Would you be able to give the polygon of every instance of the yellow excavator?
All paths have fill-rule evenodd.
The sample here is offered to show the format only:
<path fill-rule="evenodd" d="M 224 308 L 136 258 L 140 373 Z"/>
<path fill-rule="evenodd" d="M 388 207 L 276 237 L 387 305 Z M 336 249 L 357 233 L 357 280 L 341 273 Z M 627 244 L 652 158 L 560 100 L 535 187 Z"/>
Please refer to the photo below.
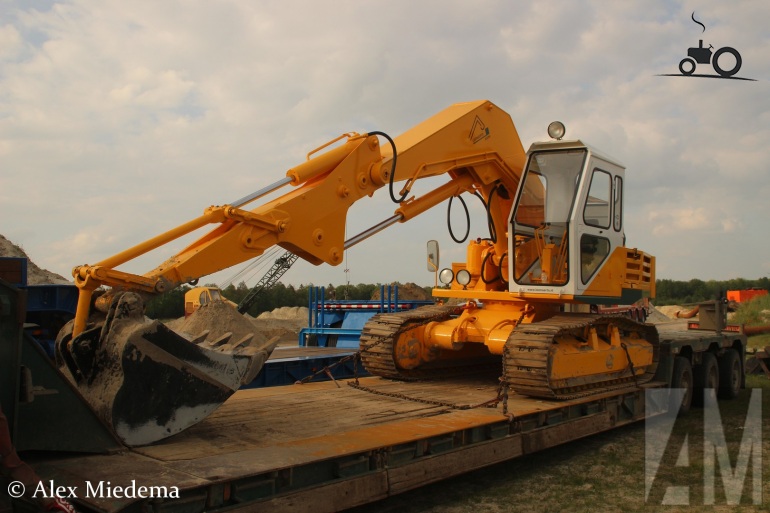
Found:
<path fill-rule="evenodd" d="M 455 104 L 393 139 L 383 132 L 347 133 L 310 152 L 306 161 L 287 171 L 285 178 L 228 205 L 208 207 L 202 216 L 94 265 L 81 265 L 72 271 L 80 293 L 75 319 L 59 333 L 56 347 L 59 366 L 91 406 L 127 445 L 144 445 L 171 435 L 203 419 L 260 370 L 271 349 L 252 346 L 247 339 L 207 341 L 206 336 L 183 336 L 143 315 L 144 300 L 258 256 L 276 244 L 316 265 L 342 263 L 344 250 L 396 223 L 405 222 L 438 205 L 467 193 L 479 197 L 485 205 L 490 237 L 472 239 L 467 248 L 467 261 L 439 271 L 443 286 L 433 290 L 439 304 L 408 312 L 375 315 L 364 328 L 360 344 L 361 359 L 369 373 L 394 379 L 420 379 L 469 373 L 494 364 L 515 393 L 562 400 L 650 381 L 658 360 L 658 340 L 655 328 L 625 318 L 579 313 L 584 305 L 629 303 L 654 295 L 654 257 L 624 246 L 624 166 L 579 140 L 564 140 L 564 126 L 557 122 L 547 128 L 552 141 L 536 143 L 525 153 L 510 116 L 488 100 Z M 351 205 L 385 187 L 397 206 L 394 215 L 345 241 L 346 214 Z M 120 265 L 206 225 L 214 225 L 209 232 L 147 274 L 137 275 L 117 270 Z M 428 177 L 444 177 L 443 183 L 418 196 L 412 195 L 413 184 Z"/>

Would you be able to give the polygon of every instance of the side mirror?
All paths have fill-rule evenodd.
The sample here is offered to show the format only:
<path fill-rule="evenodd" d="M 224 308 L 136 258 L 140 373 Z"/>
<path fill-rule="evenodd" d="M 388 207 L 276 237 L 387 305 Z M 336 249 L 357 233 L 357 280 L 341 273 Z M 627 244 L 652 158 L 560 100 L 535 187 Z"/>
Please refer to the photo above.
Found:
<path fill-rule="evenodd" d="M 427 241 L 427 268 L 429 272 L 438 272 L 439 268 L 439 246 L 438 241 L 434 240 Z"/>

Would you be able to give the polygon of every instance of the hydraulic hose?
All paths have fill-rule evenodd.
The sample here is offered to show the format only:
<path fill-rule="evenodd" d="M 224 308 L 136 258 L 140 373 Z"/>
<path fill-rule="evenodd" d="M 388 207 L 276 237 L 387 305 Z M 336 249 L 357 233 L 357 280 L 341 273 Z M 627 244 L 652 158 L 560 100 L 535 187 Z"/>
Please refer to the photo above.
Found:
<path fill-rule="evenodd" d="M 450 236 L 456 243 L 461 244 L 465 242 L 468 239 L 470 231 L 470 216 L 469 211 L 467 205 L 461 196 L 456 196 L 461 203 L 465 211 L 467 226 L 466 232 L 465 236 L 461 239 L 456 238 L 452 229 L 451 220 L 451 209 L 452 203 L 454 196 L 449 199 L 447 211 L 447 225 Z"/>
<path fill-rule="evenodd" d="M 488 225 L 491 239 L 493 243 L 497 243 L 497 238 L 496 227 L 493 220 L 491 213 L 492 200 L 494 196 L 497 191 L 498 187 L 496 187 L 491 190 L 488 200 L 485 204 Z"/>
<path fill-rule="evenodd" d="M 502 275 L 500 271 L 498 267 L 498 275 L 494 278 L 488 281 L 485 277 L 485 273 L 486 265 L 489 259 L 492 254 L 492 251 L 488 251 L 482 261 L 480 277 L 485 284 L 490 284 L 496 282 L 494 281 L 502 280 Z"/>
<path fill-rule="evenodd" d="M 503 279 L 504 274 L 503 273 L 503 262 L 508 255 L 508 254 L 507 250 L 501 257 L 498 264 L 498 269 L 499 277 L 503 283 L 507 286 L 509 282 Z"/>
<path fill-rule="evenodd" d="M 405 199 L 409 192 L 407 189 L 400 198 L 396 198 L 394 191 L 394 180 L 397 161 L 397 149 L 394 140 L 386 133 L 379 131 L 373 131 L 368 133 L 368 135 L 381 136 L 385 138 L 391 145 L 393 156 L 389 180 L 389 191 L 390 197 L 393 203 L 401 203 Z"/>

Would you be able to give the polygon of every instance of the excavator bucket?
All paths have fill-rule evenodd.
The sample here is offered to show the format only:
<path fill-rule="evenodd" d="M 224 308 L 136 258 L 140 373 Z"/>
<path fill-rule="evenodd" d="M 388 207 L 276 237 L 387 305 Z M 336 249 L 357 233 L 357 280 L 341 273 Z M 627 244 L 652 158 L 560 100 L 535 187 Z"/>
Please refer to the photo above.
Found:
<path fill-rule="evenodd" d="M 188 326 L 216 323 L 215 329 L 203 332 L 196 336 L 184 336 L 158 321 L 144 318 L 142 299 L 136 294 L 127 292 L 114 297 L 105 321 L 86 330 L 74 339 L 64 329 L 57 342 L 57 358 L 60 368 L 98 415 L 127 446 L 139 446 L 152 443 L 177 433 L 202 420 L 215 410 L 241 386 L 254 380 L 275 346 L 275 340 L 256 343 L 251 323 L 224 302 L 220 301 L 199 309 L 184 322 Z M 253 332 L 243 334 L 243 323 L 251 327 Z M 226 332 L 233 324 L 239 325 Z"/>

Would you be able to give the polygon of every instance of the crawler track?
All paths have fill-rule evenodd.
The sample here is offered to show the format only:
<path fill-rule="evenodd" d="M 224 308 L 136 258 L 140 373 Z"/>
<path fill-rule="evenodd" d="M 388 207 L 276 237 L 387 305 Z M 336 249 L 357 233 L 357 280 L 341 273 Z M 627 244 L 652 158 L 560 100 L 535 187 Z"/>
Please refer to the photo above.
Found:
<path fill-rule="evenodd" d="M 394 360 L 394 344 L 402 332 L 430 322 L 447 320 L 462 310 L 456 306 L 435 305 L 404 312 L 376 314 L 364 327 L 360 339 L 360 351 L 363 364 L 370 374 L 393 379 L 409 380 L 437 379 L 473 373 L 487 372 L 494 370 L 499 373 L 500 369 L 499 359 L 493 357 L 481 362 L 477 361 L 440 361 L 430 365 L 410 370 L 398 368 Z"/>
<path fill-rule="evenodd" d="M 577 314 L 561 314 L 541 322 L 518 325 L 511 333 L 506 343 L 504 365 L 504 376 L 513 391 L 523 395 L 552 399 L 571 399 L 623 388 L 636 384 L 642 384 L 651 380 L 655 374 L 659 358 L 659 344 L 657 331 L 653 326 L 638 323 L 626 317 Z M 589 376 L 572 378 L 558 384 L 552 383 L 550 378 L 552 361 L 556 346 L 556 337 L 564 336 L 582 337 L 586 327 L 590 325 L 601 327 L 611 323 L 617 326 L 622 333 L 637 332 L 639 336 L 652 344 L 654 349 L 653 364 L 647 367 L 645 373 L 634 378 L 629 368 L 615 377 L 608 380 L 606 376 Z"/>
<path fill-rule="evenodd" d="M 493 370 L 501 374 L 512 390 L 521 395 L 551 399 L 572 399 L 643 384 L 651 380 L 655 374 L 659 357 L 658 331 L 653 326 L 638 323 L 626 317 L 579 314 L 561 314 L 541 322 L 517 325 L 507 340 L 501 370 L 499 361 L 489 361 L 441 360 L 426 366 L 408 370 L 397 367 L 394 360 L 394 345 L 402 332 L 430 322 L 446 320 L 459 313 L 459 308 L 451 306 L 429 306 L 406 312 L 381 314 L 374 316 L 364 327 L 360 341 L 362 363 L 371 374 L 393 379 L 406 380 L 436 379 Z M 600 332 L 610 323 L 618 327 L 622 334 L 637 333 L 639 337 L 653 344 L 653 364 L 647 367 L 644 374 L 634 377 L 629 367 L 617 372 L 615 376 L 596 375 L 571 378 L 555 383 L 550 379 L 551 364 L 557 345 L 556 338 L 562 336 L 581 338 L 589 325 L 596 326 Z"/>

